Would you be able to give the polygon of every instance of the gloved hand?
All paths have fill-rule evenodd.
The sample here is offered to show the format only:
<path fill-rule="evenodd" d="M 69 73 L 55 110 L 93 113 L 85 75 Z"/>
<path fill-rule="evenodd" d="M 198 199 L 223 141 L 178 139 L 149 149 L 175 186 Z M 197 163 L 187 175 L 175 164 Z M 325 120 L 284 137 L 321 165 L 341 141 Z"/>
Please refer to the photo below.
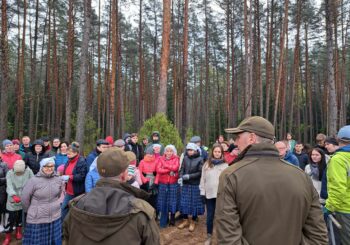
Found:
<path fill-rule="evenodd" d="M 65 175 L 61 176 L 61 179 L 66 182 L 69 180 L 69 175 Z"/>
<path fill-rule="evenodd" d="M 183 179 L 181 178 L 178 179 L 178 183 L 181 187 L 183 184 Z"/>
<path fill-rule="evenodd" d="M 183 180 L 189 180 L 190 178 L 189 174 L 184 174 L 186 175 L 183 175 L 182 179 L 183 177 Z"/>
<path fill-rule="evenodd" d="M 332 213 L 331 211 L 326 208 L 326 206 L 323 206 L 322 210 L 325 217 L 329 217 L 327 216 Z"/>
<path fill-rule="evenodd" d="M 14 202 L 17 203 L 21 202 L 21 198 L 19 196 L 15 195 L 12 196 Z"/>
<path fill-rule="evenodd" d="M 203 204 L 206 204 L 206 196 L 205 195 L 201 195 L 201 199 Z"/>

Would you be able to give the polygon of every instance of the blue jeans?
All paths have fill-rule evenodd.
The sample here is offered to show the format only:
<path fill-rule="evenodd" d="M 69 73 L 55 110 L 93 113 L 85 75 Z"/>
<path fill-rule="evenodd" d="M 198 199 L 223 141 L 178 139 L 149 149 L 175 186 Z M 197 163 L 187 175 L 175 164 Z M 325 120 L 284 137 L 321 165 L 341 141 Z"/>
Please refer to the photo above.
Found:
<path fill-rule="evenodd" d="M 66 193 L 62 204 L 61 205 L 61 220 L 63 224 L 64 219 L 67 214 L 69 210 L 68 207 L 69 201 L 73 199 L 75 197 L 72 195 L 70 195 Z"/>
<path fill-rule="evenodd" d="M 206 226 L 207 224 L 207 232 L 208 234 L 212 234 L 213 232 L 213 224 L 215 212 L 216 204 L 216 198 L 211 198 L 213 199 L 206 199 L 207 217 Z"/>

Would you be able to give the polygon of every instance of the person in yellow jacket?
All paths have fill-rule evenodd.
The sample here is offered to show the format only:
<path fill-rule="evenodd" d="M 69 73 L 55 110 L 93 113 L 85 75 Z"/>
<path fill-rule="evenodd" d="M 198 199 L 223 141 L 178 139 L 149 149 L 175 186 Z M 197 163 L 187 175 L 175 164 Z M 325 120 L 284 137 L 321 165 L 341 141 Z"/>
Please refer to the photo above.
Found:
<path fill-rule="evenodd" d="M 335 153 L 330 160 L 328 164 L 327 173 L 327 185 L 328 197 L 324 211 L 326 215 L 334 212 L 336 219 L 338 220 L 342 227 L 339 232 L 341 243 L 348 245 L 350 244 L 350 175 L 350 124 L 341 128 L 338 133 L 337 138 L 338 136 L 339 149 Z"/>

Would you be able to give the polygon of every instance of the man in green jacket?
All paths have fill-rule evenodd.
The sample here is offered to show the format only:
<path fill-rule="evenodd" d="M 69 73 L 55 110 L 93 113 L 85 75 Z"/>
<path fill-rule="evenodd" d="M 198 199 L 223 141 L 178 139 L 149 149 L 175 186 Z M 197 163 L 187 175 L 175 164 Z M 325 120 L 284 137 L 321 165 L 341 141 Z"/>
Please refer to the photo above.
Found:
<path fill-rule="evenodd" d="M 342 226 L 342 229 L 339 230 L 339 233 L 342 244 L 349 245 L 350 243 L 350 124 L 341 128 L 338 133 L 337 137 L 338 139 L 339 147 L 331 158 L 327 168 L 327 183 L 328 197 L 324 211 L 326 215 L 334 211 L 336 218 Z"/>
<path fill-rule="evenodd" d="M 100 154 L 97 161 L 97 168 L 101 178 L 97 183 L 96 187 L 91 192 L 73 199 L 70 204 L 70 210 L 64 222 L 63 229 L 64 239 L 68 245 L 92 245 L 97 244 L 110 245 L 114 244 L 137 245 L 160 245 L 159 230 L 155 220 L 155 211 L 144 199 L 149 198 L 147 193 L 126 183 L 128 172 L 129 161 L 125 152 L 117 148 L 111 148 Z"/>
<path fill-rule="evenodd" d="M 237 128 L 226 129 L 226 133 L 232 133 L 236 135 L 235 143 L 241 152 L 237 159 L 232 165 L 224 170 L 220 176 L 216 210 L 216 228 L 218 239 L 218 244 L 223 245 L 227 244 L 234 245 L 248 244 L 261 245 L 286 245 L 307 244 L 328 245 L 327 231 L 320 206 L 318 194 L 313 186 L 310 178 L 299 168 L 290 164 L 279 158 L 279 152 L 273 144 L 275 132 L 273 125 L 267 120 L 261 117 L 255 116 L 247 118 L 241 122 Z"/>

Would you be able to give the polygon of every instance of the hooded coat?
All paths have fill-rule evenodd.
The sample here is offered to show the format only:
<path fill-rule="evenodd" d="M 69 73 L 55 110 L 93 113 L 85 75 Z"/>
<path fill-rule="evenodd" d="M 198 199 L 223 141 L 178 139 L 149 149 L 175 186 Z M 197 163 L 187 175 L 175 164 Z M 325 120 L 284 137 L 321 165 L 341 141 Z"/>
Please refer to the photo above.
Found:
<path fill-rule="evenodd" d="M 21 199 L 23 207 L 27 214 L 26 222 L 32 224 L 44 224 L 53 222 L 61 217 L 61 213 L 60 198 L 63 191 L 63 181 L 59 176 L 55 174 L 47 175 L 40 170 L 36 175 L 27 182 L 23 189 Z"/>
<path fill-rule="evenodd" d="M 27 166 L 32 170 L 34 175 L 38 173 L 40 169 L 40 161 L 45 158 L 48 158 L 49 156 L 46 152 L 45 154 L 45 149 L 44 142 L 41 140 L 36 140 L 31 147 L 31 152 L 27 153 L 24 160 L 26 165 Z M 35 150 L 35 145 L 40 145 L 42 146 L 42 150 L 40 153 L 36 153 Z"/>
<path fill-rule="evenodd" d="M 159 232 L 158 227 L 155 221 L 155 211 L 148 203 L 139 197 L 147 197 L 147 193 L 131 186 L 126 183 L 122 183 L 116 180 L 106 179 L 102 179 L 97 183 L 97 187 L 90 192 L 74 199 L 70 204 L 70 210 L 63 224 L 63 235 L 67 245 L 79 244 L 90 245 L 99 244 L 110 245 L 119 244 L 138 245 L 142 244 L 149 245 L 156 245 L 160 244 Z"/>
<path fill-rule="evenodd" d="M 8 171 L 8 167 L 5 163 L 0 161 L 0 214 L 4 213 L 6 209 L 6 202 L 7 198 L 6 187 L 6 175 Z"/>

